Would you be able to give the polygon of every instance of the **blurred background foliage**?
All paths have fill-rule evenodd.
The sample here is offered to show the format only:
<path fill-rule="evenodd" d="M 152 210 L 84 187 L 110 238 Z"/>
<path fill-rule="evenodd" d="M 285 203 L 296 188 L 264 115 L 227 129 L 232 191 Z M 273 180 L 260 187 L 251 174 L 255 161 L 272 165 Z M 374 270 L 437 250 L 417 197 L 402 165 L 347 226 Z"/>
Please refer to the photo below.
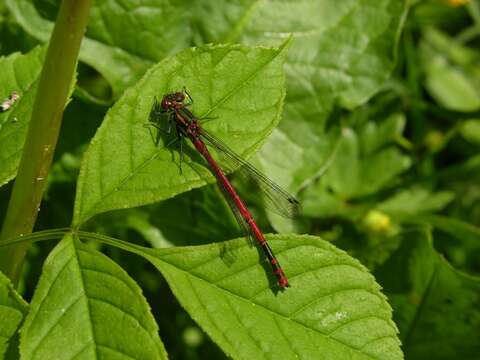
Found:
<path fill-rule="evenodd" d="M 299 93 L 291 65 L 287 65 L 287 96 L 282 124 L 252 161 L 269 175 L 298 194 L 303 206 L 302 217 L 293 223 L 264 212 L 255 198 L 250 198 L 255 216 L 265 231 L 292 231 L 319 235 L 357 258 L 374 273 L 390 299 L 407 358 L 451 358 L 474 359 L 480 352 L 478 337 L 480 329 L 480 143 L 480 7 L 479 1 L 409 1 L 394 57 L 391 76 L 386 76 L 379 87 L 365 89 L 364 99 L 346 94 L 328 100 L 329 89 L 311 88 L 318 95 L 314 102 L 308 95 L 299 102 L 295 98 Z M 119 68 L 132 65 L 128 73 L 113 74 L 92 65 L 92 55 L 84 55 L 78 66 L 78 81 L 73 98 L 66 109 L 60 141 L 37 223 L 37 230 L 65 227 L 70 224 L 76 183 L 82 155 L 109 107 L 151 64 L 184 48 L 210 42 L 236 42 L 270 44 L 268 38 L 253 37 L 258 22 L 249 30 L 222 28 L 229 16 L 235 18 L 242 7 L 236 3 L 197 1 L 190 7 L 181 1 L 167 1 L 159 13 L 165 23 L 158 30 L 161 46 L 149 46 L 149 37 L 145 35 L 144 44 L 132 44 L 139 39 L 108 37 L 102 26 L 114 26 L 98 20 L 102 15 L 102 0 L 93 6 L 87 37 L 108 46 L 122 42 L 120 49 L 134 49 L 140 60 L 133 60 L 120 50 L 116 54 Z M 242 235 L 215 186 L 206 186 L 154 205 L 99 215 L 88 223 L 89 230 L 156 247 L 199 244 L 230 239 Z M 161 337 L 172 359 L 224 358 L 224 354 L 206 336 L 180 307 L 165 282 L 146 261 L 113 248 L 104 248 L 105 252 L 122 266 L 142 287 L 160 327 Z M 7 55 L 17 51 L 27 52 L 48 38 L 48 21 L 54 21 L 60 0 L 0 1 L 0 55 Z M 31 297 L 44 259 L 55 244 L 34 245 L 29 254 L 20 290 L 27 300 Z M 0 189 L 0 219 L 4 216 L 11 187 L 11 182 Z M 316 144 L 311 153 L 296 153 L 298 143 Z M 298 19 L 298 32 L 309 26 L 307 16 L 305 20 Z M 235 180 L 246 195 L 248 200 L 248 185 Z M 297 47 L 293 45 L 289 56 L 295 59 Z M 402 11 L 402 2 L 398 1 L 397 11 Z M 276 162 L 268 157 L 276 153 Z M 35 27 L 41 28 L 34 37 Z"/>

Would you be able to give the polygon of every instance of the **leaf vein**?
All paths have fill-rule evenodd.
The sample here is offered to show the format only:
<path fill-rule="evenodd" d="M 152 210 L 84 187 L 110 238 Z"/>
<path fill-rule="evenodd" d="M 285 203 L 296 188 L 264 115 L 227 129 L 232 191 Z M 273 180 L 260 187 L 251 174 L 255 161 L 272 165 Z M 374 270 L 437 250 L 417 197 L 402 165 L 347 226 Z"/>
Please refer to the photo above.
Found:
<path fill-rule="evenodd" d="M 99 345 L 95 345 L 99 348 L 104 348 L 108 350 L 122 355 L 130 359 L 138 359 L 135 357 L 133 357 L 126 353 L 122 351 L 119 351 L 119 350 L 108 345 L 102 344 L 97 344 Z M 108 358 L 107 356 L 106 358 Z"/>
<path fill-rule="evenodd" d="M 151 332 L 150 334 L 150 329 L 145 328 L 144 326 L 135 316 L 124 309 L 121 308 L 117 305 L 107 300 L 92 296 L 88 296 L 88 300 L 100 302 L 111 306 L 112 307 L 117 309 L 122 313 L 126 315 L 132 319 L 139 325 L 141 329 L 143 329 L 153 343 L 154 347 L 156 347 L 156 340 L 153 338 Z"/>
<path fill-rule="evenodd" d="M 66 261 L 64 265 L 60 268 L 54 279 L 53 278 L 50 282 L 50 286 L 45 294 L 38 302 L 40 303 L 38 308 L 34 314 L 32 319 L 31 319 L 30 323 L 34 323 L 43 306 L 45 302 L 44 301 L 49 295 L 56 282 L 64 270 L 70 263 L 73 259 L 73 255 L 71 258 Z M 57 256 L 61 254 L 60 252 Z"/>
<path fill-rule="evenodd" d="M 187 273 L 186 279 L 187 279 L 191 286 L 190 287 L 192 290 L 200 305 L 204 308 L 204 312 L 209 321 L 214 325 L 217 330 L 218 334 L 220 334 L 233 349 L 234 347 L 232 343 L 224 334 L 216 323 L 214 319 L 214 318 L 211 317 L 210 313 L 206 308 L 206 307 L 203 302 L 199 296 L 193 283 L 190 278 L 189 274 Z"/>
<path fill-rule="evenodd" d="M 313 304 L 320 302 L 326 298 L 330 296 L 339 294 L 340 293 L 354 291 L 364 291 L 379 298 L 383 302 L 383 298 L 371 291 L 364 288 L 356 287 L 358 288 L 347 288 L 338 290 L 338 289 L 333 291 L 329 293 L 323 294 L 319 297 L 315 297 L 315 299 L 303 305 L 298 309 L 293 312 L 294 313 L 289 314 L 290 317 L 294 317 L 304 310 L 309 307 Z"/>
<path fill-rule="evenodd" d="M 62 311 L 59 316 L 55 319 L 47 329 L 45 333 L 37 340 L 35 345 L 32 348 L 32 358 L 34 354 L 38 349 L 43 340 L 48 337 L 48 336 L 51 332 L 58 324 L 61 319 L 65 316 L 72 307 L 76 305 L 78 301 L 82 299 L 82 295 L 81 293 L 66 307 L 65 311 Z"/>
<path fill-rule="evenodd" d="M 388 325 L 388 327 L 392 329 L 394 333 L 396 333 L 396 329 L 385 319 L 377 315 L 369 315 L 371 314 L 363 316 L 353 319 L 349 319 L 345 322 L 341 324 L 339 324 L 336 328 L 331 330 L 327 335 L 327 336 L 332 337 L 336 336 L 334 334 L 338 331 L 346 326 L 356 322 L 369 319 L 373 319 L 380 320 Z"/>

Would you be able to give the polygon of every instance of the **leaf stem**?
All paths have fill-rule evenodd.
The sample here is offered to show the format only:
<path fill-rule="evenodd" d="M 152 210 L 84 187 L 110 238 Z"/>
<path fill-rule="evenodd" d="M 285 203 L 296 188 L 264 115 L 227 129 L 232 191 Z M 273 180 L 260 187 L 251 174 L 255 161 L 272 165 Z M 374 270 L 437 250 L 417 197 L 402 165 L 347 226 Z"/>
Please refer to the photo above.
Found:
<path fill-rule="evenodd" d="M 23 152 L 0 237 L 0 241 L 30 233 L 34 226 L 45 185 L 59 133 L 63 112 L 71 87 L 81 41 L 86 28 L 91 0 L 63 0 L 61 4 L 55 25 L 53 30 L 41 75 Z M 3 249 L 0 253 L 0 268 L 12 281 L 16 286 L 18 282 L 28 244 L 19 244 Z"/>

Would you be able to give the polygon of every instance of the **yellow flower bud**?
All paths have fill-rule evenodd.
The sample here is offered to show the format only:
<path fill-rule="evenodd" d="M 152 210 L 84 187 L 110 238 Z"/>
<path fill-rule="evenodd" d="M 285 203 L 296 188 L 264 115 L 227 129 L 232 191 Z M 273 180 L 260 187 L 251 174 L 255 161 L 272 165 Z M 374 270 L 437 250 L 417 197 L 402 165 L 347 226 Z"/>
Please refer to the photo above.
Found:
<path fill-rule="evenodd" d="M 391 222 L 390 217 L 386 214 L 377 210 L 370 210 L 363 219 L 363 223 L 370 232 L 377 233 L 385 233 L 389 231 L 391 227 Z"/>

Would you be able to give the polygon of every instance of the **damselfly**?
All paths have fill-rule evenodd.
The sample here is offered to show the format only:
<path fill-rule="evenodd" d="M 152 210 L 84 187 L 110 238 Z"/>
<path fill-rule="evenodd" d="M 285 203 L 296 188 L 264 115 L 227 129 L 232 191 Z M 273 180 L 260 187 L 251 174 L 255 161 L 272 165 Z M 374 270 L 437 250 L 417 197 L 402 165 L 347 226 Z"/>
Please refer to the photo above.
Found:
<path fill-rule="evenodd" d="M 207 145 L 214 149 L 229 163 L 229 167 L 248 179 L 262 192 L 267 206 L 281 215 L 288 217 L 295 217 L 299 211 L 299 203 L 294 197 L 277 185 L 249 163 L 245 161 L 220 140 L 203 129 L 199 121 L 187 107 L 193 102 L 189 94 L 185 91 L 165 95 L 160 103 L 155 98 L 150 114 L 150 124 L 161 130 L 161 114 L 167 113 L 170 128 L 174 126 L 176 131 L 176 135 L 180 142 L 186 137 L 190 140 L 198 152 L 204 157 L 217 180 L 218 184 L 237 220 L 246 233 L 254 238 L 262 249 L 270 263 L 279 285 L 283 289 L 289 286 L 288 279 L 259 227 L 256 223 L 249 210 L 232 185 L 221 166 L 215 160 L 208 149 Z"/>

